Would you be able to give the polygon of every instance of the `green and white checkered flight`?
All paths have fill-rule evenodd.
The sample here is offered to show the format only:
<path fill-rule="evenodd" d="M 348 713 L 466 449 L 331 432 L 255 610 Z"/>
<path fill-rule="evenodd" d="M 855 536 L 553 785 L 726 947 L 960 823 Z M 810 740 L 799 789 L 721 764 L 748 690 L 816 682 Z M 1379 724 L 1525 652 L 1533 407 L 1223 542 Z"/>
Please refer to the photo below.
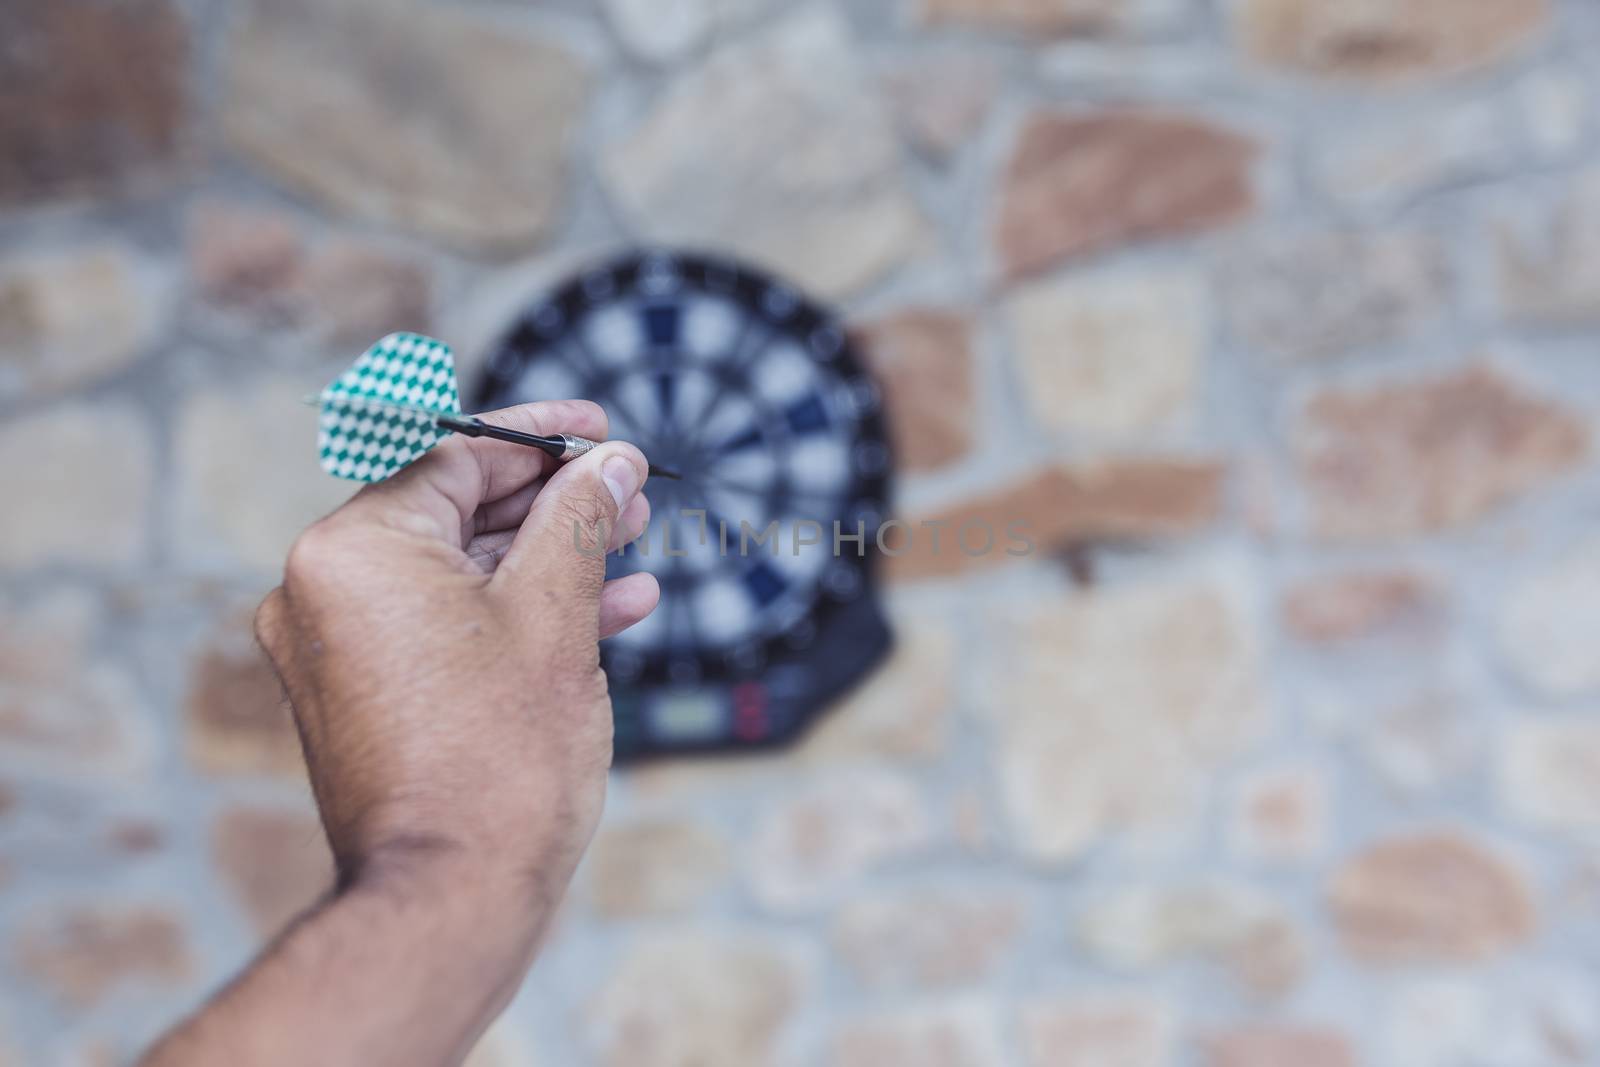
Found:
<path fill-rule="evenodd" d="M 340 478 L 377 483 L 394 475 L 453 433 L 537 448 L 563 464 L 596 448 L 596 441 L 566 433 L 540 435 L 488 422 L 461 412 L 452 350 L 441 341 L 414 333 L 393 333 L 375 344 L 320 394 L 319 452 L 322 469 Z M 679 474 L 650 465 L 649 474 L 676 479 Z"/>
<path fill-rule="evenodd" d="M 443 342 L 416 333 L 392 333 L 373 345 L 349 369 L 320 393 L 319 453 L 322 469 L 338 477 L 374 483 L 392 476 L 443 440 L 450 431 L 438 425 L 438 418 L 462 415 L 452 350 Z"/>

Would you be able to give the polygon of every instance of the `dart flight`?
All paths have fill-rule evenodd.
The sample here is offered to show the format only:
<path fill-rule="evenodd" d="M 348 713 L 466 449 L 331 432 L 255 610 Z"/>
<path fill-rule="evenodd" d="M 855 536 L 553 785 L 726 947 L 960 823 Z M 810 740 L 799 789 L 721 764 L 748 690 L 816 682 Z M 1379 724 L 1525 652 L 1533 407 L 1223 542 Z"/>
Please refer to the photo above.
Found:
<path fill-rule="evenodd" d="M 340 478 L 376 483 L 392 476 L 438 444 L 450 433 L 489 438 L 540 449 L 563 463 L 589 452 L 597 443 L 571 434 L 537 435 L 496 426 L 462 414 L 452 351 L 444 342 L 420 334 L 400 332 L 388 335 L 368 349 L 347 371 L 324 388 L 320 396 L 319 456 L 322 469 Z M 675 473 L 650 466 L 650 475 L 678 478 Z"/>

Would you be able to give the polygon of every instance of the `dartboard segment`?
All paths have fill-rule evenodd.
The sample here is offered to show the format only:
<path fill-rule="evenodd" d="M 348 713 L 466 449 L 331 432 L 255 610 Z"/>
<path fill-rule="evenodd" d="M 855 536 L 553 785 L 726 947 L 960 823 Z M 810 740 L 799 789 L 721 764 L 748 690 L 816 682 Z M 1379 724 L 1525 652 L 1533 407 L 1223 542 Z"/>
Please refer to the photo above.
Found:
<path fill-rule="evenodd" d="M 613 437 L 634 440 L 654 462 L 682 473 L 682 481 L 647 483 L 654 516 L 648 536 L 609 559 L 610 576 L 648 570 L 662 585 L 662 603 L 650 620 L 601 645 L 617 715 L 617 756 L 770 744 L 796 735 L 833 699 L 865 676 L 885 655 L 891 639 L 875 597 L 876 527 L 887 511 L 891 459 L 876 388 L 835 319 L 791 287 L 746 266 L 709 256 L 650 252 L 635 254 L 577 276 L 528 308 L 493 354 L 479 400 L 484 409 L 533 400 L 585 396 L 607 409 Z M 865 535 L 835 551 L 835 523 L 847 537 Z"/>

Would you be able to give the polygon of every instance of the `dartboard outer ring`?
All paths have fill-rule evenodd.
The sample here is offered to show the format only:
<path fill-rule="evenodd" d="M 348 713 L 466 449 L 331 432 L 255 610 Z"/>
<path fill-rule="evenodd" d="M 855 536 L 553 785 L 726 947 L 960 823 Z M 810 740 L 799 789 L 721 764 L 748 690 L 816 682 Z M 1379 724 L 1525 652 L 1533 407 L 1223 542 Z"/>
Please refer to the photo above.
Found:
<path fill-rule="evenodd" d="M 789 285 L 747 265 L 717 255 L 650 248 L 632 252 L 574 276 L 528 306 L 490 351 L 485 373 L 472 397 L 477 411 L 532 400 L 562 398 L 520 395 L 522 376 L 540 359 L 572 359 L 572 329 L 600 310 L 620 302 L 672 298 L 673 294 L 705 295 L 726 300 L 777 335 L 801 343 L 820 370 L 851 397 L 850 475 L 846 488 L 837 494 L 847 508 L 818 520 L 839 519 L 852 534 L 858 519 L 867 524 L 863 553 L 842 552 L 829 564 L 828 581 L 818 581 L 808 610 L 784 630 L 709 646 L 657 648 L 643 655 L 603 641 L 600 655 L 610 681 L 616 724 L 615 749 L 618 760 L 675 752 L 756 748 L 786 743 L 805 731 L 829 705 L 869 674 L 886 656 L 893 642 L 877 598 L 880 563 L 875 530 L 889 516 L 893 459 L 879 388 L 858 356 L 843 325 L 833 315 Z M 718 729 L 684 734 L 663 728 L 665 711 L 693 701 L 715 706 Z M 605 370 L 576 366 L 586 396 L 604 404 L 609 386 Z"/>

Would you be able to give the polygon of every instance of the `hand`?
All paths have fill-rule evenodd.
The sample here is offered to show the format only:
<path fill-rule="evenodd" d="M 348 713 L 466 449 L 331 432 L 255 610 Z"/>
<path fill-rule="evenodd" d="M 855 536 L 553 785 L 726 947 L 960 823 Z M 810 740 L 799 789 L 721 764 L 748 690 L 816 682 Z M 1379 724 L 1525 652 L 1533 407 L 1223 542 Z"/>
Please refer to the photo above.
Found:
<path fill-rule="evenodd" d="M 305 532 L 292 549 L 282 584 L 258 612 L 257 631 L 288 689 L 306 754 L 312 785 L 341 874 L 341 891 L 301 917 L 237 979 L 145 1054 L 145 1067 L 252 1067 L 290 1063 L 379 1063 L 399 1067 L 459 1063 L 513 995 L 600 816 L 611 753 L 611 711 L 596 641 L 648 615 L 660 593 L 648 574 L 604 582 L 604 552 L 580 550 L 575 539 L 605 528 L 613 546 L 638 535 L 648 522 L 645 458 L 629 444 L 607 443 L 562 468 L 536 449 L 453 436 L 390 481 L 362 489 L 349 503 Z M 534 403 L 483 417 L 529 432 L 606 437 L 606 416 L 593 403 Z"/>
<path fill-rule="evenodd" d="M 345 885 L 375 878 L 424 879 L 442 867 L 507 891 L 499 899 L 552 906 L 564 890 L 600 818 L 611 755 L 611 708 L 596 642 L 642 619 L 656 604 L 660 590 L 646 573 L 606 582 L 596 530 L 609 534 L 612 547 L 639 535 L 649 520 L 645 459 L 633 446 L 613 441 L 562 467 L 539 451 L 484 439 L 450 438 L 391 480 L 364 488 L 349 503 L 305 531 L 290 552 L 283 583 L 260 607 L 256 629 L 290 696 L 324 825 Z M 577 401 L 530 404 L 482 416 L 487 421 L 535 433 L 568 432 L 603 441 L 608 421 L 598 405 Z"/>

